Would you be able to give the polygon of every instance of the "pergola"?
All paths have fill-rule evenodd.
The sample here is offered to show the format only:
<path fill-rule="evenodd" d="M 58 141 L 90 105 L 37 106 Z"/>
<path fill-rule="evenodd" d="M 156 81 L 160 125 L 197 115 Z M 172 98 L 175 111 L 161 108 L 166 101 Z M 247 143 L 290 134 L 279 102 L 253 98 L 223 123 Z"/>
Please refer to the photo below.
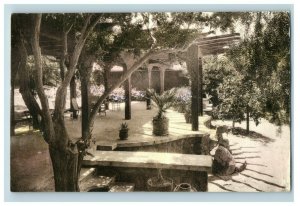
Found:
<path fill-rule="evenodd" d="M 198 114 L 203 115 L 203 104 L 202 100 L 203 92 L 202 88 L 203 80 L 203 76 L 202 57 L 209 55 L 215 55 L 223 53 L 228 50 L 230 46 L 240 41 L 240 33 L 234 33 L 230 34 L 219 35 L 208 37 L 204 37 L 194 42 L 187 50 L 187 51 L 176 55 L 180 55 L 181 58 L 186 61 L 188 71 L 191 75 L 191 86 L 192 104 L 191 108 L 192 118 L 192 131 L 198 131 L 199 129 Z M 170 56 L 175 54 L 169 53 L 165 53 L 163 54 L 157 55 L 148 60 L 147 64 L 148 74 L 148 87 L 150 90 L 152 81 L 151 74 L 152 68 L 155 66 L 160 68 L 160 92 L 162 93 L 164 90 L 165 73 L 166 69 L 172 65 Z M 125 119 L 131 119 L 131 97 L 130 90 L 131 86 L 130 79 L 125 84 Z"/>

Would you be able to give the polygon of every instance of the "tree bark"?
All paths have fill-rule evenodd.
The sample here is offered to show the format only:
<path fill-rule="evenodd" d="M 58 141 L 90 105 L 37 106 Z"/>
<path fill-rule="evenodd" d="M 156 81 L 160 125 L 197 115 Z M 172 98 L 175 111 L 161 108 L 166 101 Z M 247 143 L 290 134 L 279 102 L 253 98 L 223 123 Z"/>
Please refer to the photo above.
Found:
<path fill-rule="evenodd" d="M 23 99 L 33 119 L 33 128 L 35 129 L 39 129 L 41 125 L 40 124 L 39 116 L 41 115 L 41 110 L 35 98 L 32 93 L 30 86 L 30 77 L 28 68 L 26 66 L 27 60 L 28 54 L 27 56 L 27 51 L 23 37 L 20 37 L 19 50 L 20 58 L 19 67 L 18 72 L 19 70 L 19 77 L 20 89 L 19 89 Z"/>
<path fill-rule="evenodd" d="M 247 106 L 246 111 L 246 128 L 247 134 L 249 134 L 250 128 L 249 123 L 250 125 L 250 114 L 249 110 L 250 110 L 249 106 Z"/>
<path fill-rule="evenodd" d="M 89 118 L 91 110 L 90 107 L 91 103 L 89 100 L 90 81 L 91 71 L 91 67 L 86 67 L 82 64 L 80 64 L 80 69 L 79 69 L 81 81 L 81 104 L 82 118 L 82 139 L 86 140 L 89 139 L 90 139 L 91 133 L 91 128 L 94 126 L 89 124 Z"/>
<path fill-rule="evenodd" d="M 77 93 L 76 92 L 76 84 L 75 75 L 71 78 L 70 85 L 70 107 L 73 112 L 73 118 L 76 119 L 78 118 L 77 113 L 76 109 L 75 111 L 72 103 L 72 99 L 75 99 L 76 102 Z"/>
<path fill-rule="evenodd" d="M 64 77 L 64 79 L 58 89 L 56 94 L 54 115 L 53 116 L 53 121 L 49 109 L 48 101 L 43 89 L 42 74 L 43 71 L 41 61 L 41 51 L 39 41 L 41 19 L 42 15 L 40 14 L 33 15 L 34 19 L 34 25 L 32 34 L 32 41 L 31 41 L 35 62 L 36 71 L 35 76 L 37 92 L 41 101 L 42 109 L 42 116 L 45 126 L 43 134 L 49 145 L 49 150 L 54 172 L 55 186 L 55 191 L 78 191 L 78 178 L 80 171 L 80 165 L 79 161 L 82 161 L 83 156 L 89 143 L 79 140 L 74 143 L 70 140 L 64 122 L 64 111 L 67 88 L 73 76 L 83 47 L 88 36 L 101 18 L 101 15 L 91 21 L 92 14 L 86 18 L 80 33 L 81 34 L 71 56 L 68 70 Z"/>
<path fill-rule="evenodd" d="M 106 66 L 104 69 L 104 92 L 108 91 L 109 87 L 109 78 L 110 66 Z M 110 99 L 106 98 L 105 105 L 105 109 L 108 110 L 109 110 L 109 100 Z"/>
<path fill-rule="evenodd" d="M 50 156 L 52 161 L 52 165 L 54 174 L 55 187 L 55 191 L 59 192 L 62 191 L 79 191 L 78 180 L 78 151 L 74 149 L 73 150 L 60 150 L 54 147 L 50 146 L 49 149 Z"/>
<path fill-rule="evenodd" d="M 14 97 L 15 81 L 16 75 L 18 71 L 20 60 L 20 56 L 18 46 L 13 46 L 12 44 L 11 49 L 11 88 L 10 101 L 11 99 L 10 106 L 10 122 L 11 120 L 10 131 L 11 135 L 15 135 L 15 118 L 14 101 Z"/>

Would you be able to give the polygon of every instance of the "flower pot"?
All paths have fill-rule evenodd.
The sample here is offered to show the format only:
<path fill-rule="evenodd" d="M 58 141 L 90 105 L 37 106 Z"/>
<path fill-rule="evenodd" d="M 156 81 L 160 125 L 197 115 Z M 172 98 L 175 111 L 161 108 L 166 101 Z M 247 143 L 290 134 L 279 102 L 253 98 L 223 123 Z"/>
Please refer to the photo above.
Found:
<path fill-rule="evenodd" d="M 122 140 L 126 140 L 128 137 L 128 129 L 122 129 L 120 130 L 119 131 L 119 138 Z"/>
<path fill-rule="evenodd" d="M 173 180 L 169 178 L 163 178 L 163 179 L 156 177 L 152 177 L 147 180 L 147 187 L 148 191 L 166 192 L 170 192 L 173 191 Z"/>
<path fill-rule="evenodd" d="M 174 192 L 196 192 L 196 189 L 192 187 L 189 183 L 182 183 L 178 185 L 177 185 L 174 190 Z"/>
<path fill-rule="evenodd" d="M 153 135 L 158 136 L 164 136 L 168 135 L 169 119 L 165 117 L 163 118 L 157 118 L 153 119 Z"/>

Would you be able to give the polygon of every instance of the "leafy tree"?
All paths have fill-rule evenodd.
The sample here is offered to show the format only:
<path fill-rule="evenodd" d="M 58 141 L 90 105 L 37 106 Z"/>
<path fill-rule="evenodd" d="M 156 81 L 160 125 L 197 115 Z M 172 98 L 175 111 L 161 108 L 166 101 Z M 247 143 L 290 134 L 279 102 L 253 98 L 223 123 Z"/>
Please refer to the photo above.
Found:
<path fill-rule="evenodd" d="M 233 81 L 225 78 L 219 89 L 223 91 L 219 96 L 221 103 L 218 107 L 221 116 L 226 117 L 230 117 L 235 121 L 241 121 L 246 119 L 247 123 L 247 131 L 249 131 L 249 119 L 251 118 L 258 124 L 260 118 L 264 117 L 277 124 L 289 123 L 290 97 L 290 56 L 289 17 L 288 13 L 283 12 L 265 13 L 257 12 L 253 22 L 254 28 L 253 32 L 242 41 L 238 46 L 234 47 L 228 52 L 227 56 L 234 66 L 236 73 L 230 77 Z"/>
<path fill-rule="evenodd" d="M 218 96 L 219 91 L 219 87 L 225 80 L 231 78 L 229 77 L 233 76 L 233 72 L 235 72 L 235 70 L 232 64 L 226 56 L 222 55 L 219 55 L 215 56 L 207 56 L 203 58 L 203 91 L 211 96 L 210 100 L 211 100 L 214 106 L 218 106 L 221 102 Z"/>

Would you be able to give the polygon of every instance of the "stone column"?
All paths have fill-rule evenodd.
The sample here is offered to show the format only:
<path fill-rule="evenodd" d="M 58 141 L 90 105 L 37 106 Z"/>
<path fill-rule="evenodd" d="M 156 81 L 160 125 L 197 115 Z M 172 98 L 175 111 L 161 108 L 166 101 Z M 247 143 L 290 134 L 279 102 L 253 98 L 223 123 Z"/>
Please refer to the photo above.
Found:
<path fill-rule="evenodd" d="M 160 70 L 160 93 L 161 95 L 164 91 L 165 81 L 165 67 L 161 67 Z"/>

